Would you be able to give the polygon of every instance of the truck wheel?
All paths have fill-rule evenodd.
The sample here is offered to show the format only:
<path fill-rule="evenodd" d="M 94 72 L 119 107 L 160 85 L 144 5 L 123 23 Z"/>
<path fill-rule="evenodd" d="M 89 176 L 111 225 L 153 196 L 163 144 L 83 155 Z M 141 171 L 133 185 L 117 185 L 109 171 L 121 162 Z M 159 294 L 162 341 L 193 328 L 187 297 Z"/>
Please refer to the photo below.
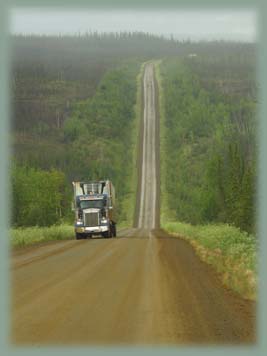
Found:
<path fill-rule="evenodd" d="M 114 223 L 112 226 L 112 231 L 113 237 L 114 237 L 118 236 L 116 234 L 116 226 Z"/>
<path fill-rule="evenodd" d="M 114 225 L 112 224 L 110 225 L 109 234 L 110 239 L 111 238 L 115 236 L 114 233 Z"/>
<path fill-rule="evenodd" d="M 109 230 L 105 232 L 104 231 L 103 236 L 105 238 L 109 238 L 110 236 L 110 231 Z"/>
<path fill-rule="evenodd" d="M 113 234 L 113 226 L 111 225 L 109 225 L 109 227 L 108 231 L 104 232 L 103 235 L 105 238 L 112 238 Z"/>
<path fill-rule="evenodd" d="M 83 238 L 83 237 L 80 233 L 76 233 L 76 239 L 78 240 Z"/>

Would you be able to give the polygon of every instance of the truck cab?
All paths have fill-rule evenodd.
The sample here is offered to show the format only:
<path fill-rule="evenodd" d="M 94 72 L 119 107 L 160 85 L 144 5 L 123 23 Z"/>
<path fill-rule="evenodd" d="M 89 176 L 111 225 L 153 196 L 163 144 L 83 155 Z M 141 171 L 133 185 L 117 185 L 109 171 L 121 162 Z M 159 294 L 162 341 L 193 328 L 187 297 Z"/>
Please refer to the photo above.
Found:
<path fill-rule="evenodd" d="M 74 227 L 75 231 L 76 239 L 91 237 L 95 235 L 99 235 L 108 238 L 116 236 L 116 223 L 114 219 L 115 213 L 114 209 L 115 197 L 115 190 L 110 181 L 102 181 L 98 182 L 73 182 L 74 192 L 74 199 L 75 221 Z"/>

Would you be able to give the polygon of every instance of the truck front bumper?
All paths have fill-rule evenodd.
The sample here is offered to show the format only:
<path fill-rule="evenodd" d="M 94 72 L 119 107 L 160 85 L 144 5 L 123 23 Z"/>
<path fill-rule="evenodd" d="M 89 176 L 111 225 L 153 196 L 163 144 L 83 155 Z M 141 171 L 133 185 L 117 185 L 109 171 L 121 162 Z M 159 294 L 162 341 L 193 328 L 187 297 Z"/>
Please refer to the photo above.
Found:
<path fill-rule="evenodd" d="M 75 226 L 75 232 L 80 233 L 100 233 L 108 231 L 108 226 L 103 226 L 87 227 L 81 227 Z"/>

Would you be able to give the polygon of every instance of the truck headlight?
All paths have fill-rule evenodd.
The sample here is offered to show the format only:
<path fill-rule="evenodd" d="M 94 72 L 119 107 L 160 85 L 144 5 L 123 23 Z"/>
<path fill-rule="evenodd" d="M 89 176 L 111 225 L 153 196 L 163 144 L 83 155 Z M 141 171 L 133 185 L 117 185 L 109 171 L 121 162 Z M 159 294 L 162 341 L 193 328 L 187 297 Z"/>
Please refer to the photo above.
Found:
<path fill-rule="evenodd" d="M 104 217 L 101 218 L 101 223 L 107 223 L 109 221 Z"/>
<path fill-rule="evenodd" d="M 83 225 L 83 224 L 82 220 L 78 220 L 76 223 L 76 225 Z"/>

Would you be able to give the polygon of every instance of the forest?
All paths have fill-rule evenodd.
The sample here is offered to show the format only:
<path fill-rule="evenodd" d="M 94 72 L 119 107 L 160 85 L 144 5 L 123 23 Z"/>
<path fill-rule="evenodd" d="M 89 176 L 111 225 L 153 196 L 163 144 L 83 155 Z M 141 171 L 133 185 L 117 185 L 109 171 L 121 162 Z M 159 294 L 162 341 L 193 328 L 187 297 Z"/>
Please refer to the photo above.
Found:
<path fill-rule="evenodd" d="M 256 204 L 257 156 L 256 130 L 257 126 L 257 98 L 255 54 L 251 49 L 245 54 L 234 55 L 225 53 L 224 57 L 211 53 L 178 59 L 166 59 L 161 65 L 164 99 L 165 131 L 165 155 L 165 186 L 168 208 L 175 219 L 185 223 L 198 224 L 216 223 L 220 222 L 232 224 L 242 230 L 252 233 L 256 232 L 255 209 Z"/>
<path fill-rule="evenodd" d="M 130 221 L 124 204 L 132 193 L 132 179 L 134 167 L 132 157 L 137 138 L 133 136 L 136 118 L 135 112 L 137 84 L 136 78 L 144 61 L 160 58 L 165 102 L 165 137 L 168 166 L 168 181 L 176 183 L 166 185 L 168 207 L 177 219 L 195 224 L 216 221 L 230 222 L 248 231 L 255 229 L 253 216 L 256 172 L 256 149 L 255 130 L 256 124 L 255 45 L 246 43 L 178 41 L 143 33 L 124 33 L 100 34 L 95 32 L 79 36 L 26 36 L 18 35 L 12 37 L 12 69 L 11 78 L 12 106 L 11 139 L 12 156 L 11 169 L 13 213 L 12 226 L 46 226 L 72 221 L 71 201 L 72 197 L 71 180 L 109 178 L 113 181 L 118 193 L 119 221 Z"/>

